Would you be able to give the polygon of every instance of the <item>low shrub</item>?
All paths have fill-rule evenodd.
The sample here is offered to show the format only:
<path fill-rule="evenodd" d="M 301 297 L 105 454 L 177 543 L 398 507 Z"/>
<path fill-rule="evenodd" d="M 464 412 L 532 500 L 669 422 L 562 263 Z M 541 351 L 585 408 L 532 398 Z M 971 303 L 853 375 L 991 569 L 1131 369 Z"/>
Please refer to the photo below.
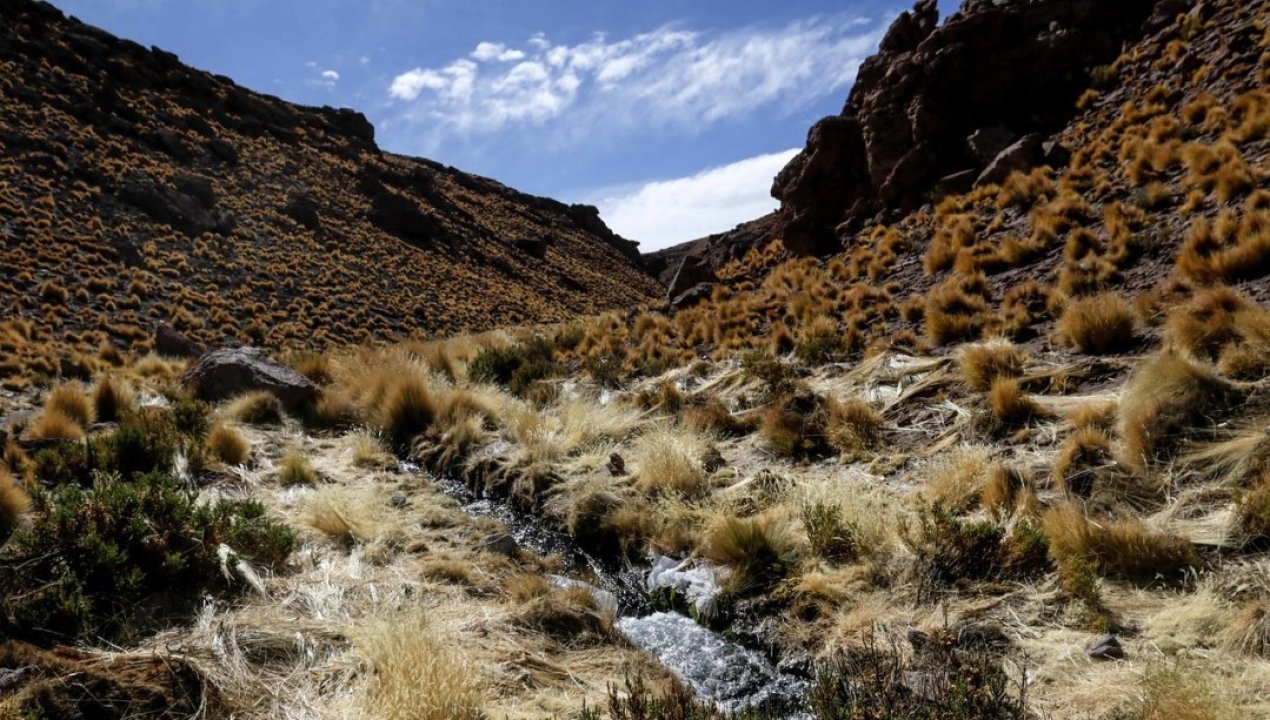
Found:
<path fill-rule="evenodd" d="M 516 395 L 524 396 L 537 381 L 560 375 L 564 370 L 554 359 L 554 351 L 546 338 L 536 337 L 523 344 L 501 347 L 486 347 L 476 354 L 467 366 L 468 379 L 480 382 L 492 382 L 506 387 Z"/>
<path fill-rule="evenodd" d="M 131 643 L 161 626 L 187 618 L 200 607 L 204 593 L 230 594 L 242 588 L 223 573 L 218 550 L 223 543 L 248 561 L 273 569 L 283 564 L 294 546 L 294 536 L 286 527 L 266 517 L 263 505 L 254 501 L 220 501 L 202 504 L 172 476 L 160 473 L 141 475 L 130 482 L 110 473 L 97 475 L 88 489 L 73 485 L 32 493 L 34 523 L 29 530 L 19 530 L 14 539 L 15 549 L 4 562 L 23 567 L 22 572 L 0 573 L 4 610 L 0 624 L 14 636 L 42 642 L 67 643 L 88 640 Z"/>
<path fill-rule="evenodd" d="M 31 505 L 30 498 L 22 487 L 14 478 L 8 469 L 0 467 L 0 547 L 4 544 L 17 527 L 20 517 L 29 510 Z"/>
<path fill-rule="evenodd" d="M 997 577 L 1005 567 L 1001 541 L 1005 538 L 1004 530 L 993 522 L 964 520 L 957 517 L 940 502 L 920 506 L 915 524 L 905 523 L 901 528 L 901 539 L 914 552 L 925 590 L 929 591 L 932 585 L 948 585 L 964 580 L 977 580 Z"/>
<path fill-rule="evenodd" d="M 819 501 L 812 503 L 804 504 L 801 511 L 801 520 L 813 552 L 823 559 L 835 562 L 853 560 L 858 554 L 859 528 L 857 524 L 844 520 L 840 507 Z"/>

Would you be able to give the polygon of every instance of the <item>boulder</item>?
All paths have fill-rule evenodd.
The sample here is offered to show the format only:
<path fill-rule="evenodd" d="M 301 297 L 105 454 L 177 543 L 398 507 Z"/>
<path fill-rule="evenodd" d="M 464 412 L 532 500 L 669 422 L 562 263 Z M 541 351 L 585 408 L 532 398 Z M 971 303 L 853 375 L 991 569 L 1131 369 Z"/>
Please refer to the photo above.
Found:
<path fill-rule="evenodd" d="M 999 152 L 980 174 L 976 180 L 975 185 L 1002 184 L 1013 172 L 1026 172 L 1045 161 L 1042 137 L 1037 134 L 1029 134 Z"/>
<path fill-rule="evenodd" d="M 480 543 L 479 549 L 488 552 L 509 557 L 515 557 L 520 548 L 519 544 L 513 536 L 505 532 L 499 532 L 486 536 Z"/>
<path fill-rule="evenodd" d="M 967 138 L 967 146 L 972 154 L 981 166 L 985 165 L 1016 140 L 1016 136 L 1002 125 L 996 125 L 978 129 Z"/>
<path fill-rule="evenodd" d="M 298 372 L 273 360 L 261 349 L 249 346 L 234 348 L 211 351 L 201 356 L 197 363 L 186 372 L 183 382 L 198 398 L 209 401 L 217 401 L 252 391 L 270 391 L 289 411 L 317 398 L 318 387 Z"/>
<path fill-rule="evenodd" d="M 190 236 L 196 236 L 206 232 L 226 233 L 232 230 L 236 223 L 230 215 L 222 213 L 214 213 L 196 198 L 176 188 L 149 180 L 134 180 L 126 183 L 119 189 L 119 195 L 122 200 L 141 210 L 154 219 L 165 223 Z"/>
<path fill-rule="evenodd" d="M 703 283 L 714 283 L 717 279 L 714 272 L 711 268 L 708 259 L 699 255 L 689 255 L 681 260 L 679 267 L 668 286 L 667 299 L 667 304 L 673 304 L 675 300 L 687 291 Z"/>
<path fill-rule="evenodd" d="M 1125 656 L 1125 652 L 1117 637 L 1113 634 L 1103 634 L 1094 640 L 1086 649 L 1086 653 L 1091 659 L 1100 660 L 1123 659 Z"/>
<path fill-rule="evenodd" d="M 154 351 L 161 356 L 177 358 L 197 357 L 202 354 L 204 348 L 190 340 L 170 325 L 166 323 L 158 323 L 155 328 L 154 335 Z"/>
<path fill-rule="evenodd" d="M 709 282 L 704 283 L 699 283 L 669 300 L 667 304 L 667 310 L 672 312 L 687 308 L 695 305 L 711 296 L 717 283 Z"/>
<path fill-rule="evenodd" d="M 427 243 L 441 234 L 441 228 L 436 219 L 422 211 L 414 201 L 385 189 L 372 196 L 372 206 L 369 218 L 371 222 L 383 230 L 415 244 Z"/>
<path fill-rule="evenodd" d="M 320 229 L 321 222 L 317 203 L 309 192 L 303 191 L 294 191 L 288 198 L 288 202 L 282 209 L 283 214 L 291 218 L 304 227 L 314 231 Z"/>

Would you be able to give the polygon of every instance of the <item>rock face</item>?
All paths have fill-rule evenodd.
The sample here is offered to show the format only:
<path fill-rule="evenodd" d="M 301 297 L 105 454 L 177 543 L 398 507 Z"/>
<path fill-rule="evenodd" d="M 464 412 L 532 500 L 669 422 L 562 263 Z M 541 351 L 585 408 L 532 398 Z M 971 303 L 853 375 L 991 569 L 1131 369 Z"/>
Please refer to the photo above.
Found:
<path fill-rule="evenodd" d="M 292 409 L 316 398 L 319 390 L 312 382 L 291 368 L 273 361 L 264 351 L 254 347 L 246 346 L 237 348 L 218 350 L 207 353 L 185 374 L 183 381 L 199 398 L 209 401 L 216 401 L 253 391 L 264 390 L 274 394 L 285 407 Z"/>
<path fill-rule="evenodd" d="M 795 253 L 823 253 L 838 249 L 842 239 L 868 219 L 881 214 L 883 220 L 920 207 L 943 178 L 942 188 L 953 188 L 992 164 L 1000 168 L 989 177 L 1044 160 L 1036 141 L 1057 129 L 1075 113 L 1075 99 L 1089 86 L 1088 69 L 1114 60 L 1124 41 L 1141 36 L 1155 0 L 1106 2 L 1059 0 L 969 0 L 940 27 L 935 0 L 923 0 L 893 23 L 882 42 L 880 52 L 864 62 L 841 115 L 823 119 L 810 130 L 806 147 L 776 177 L 771 194 L 782 202 L 774 232 Z M 1006 160 L 999 157 L 1011 143 L 1035 133 L 1026 146 Z"/>
<path fill-rule="evenodd" d="M 752 248 L 761 246 L 773 238 L 773 227 L 776 217 L 773 213 L 758 219 L 738 225 L 732 230 L 712 235 L 653 252 L 644 256 L 644 265 L 664 286 L 670 286 L 684 258 L 691 256 L 703 257 L 712 272 L 716 272 L 730 261 L 741 257 Z"/>

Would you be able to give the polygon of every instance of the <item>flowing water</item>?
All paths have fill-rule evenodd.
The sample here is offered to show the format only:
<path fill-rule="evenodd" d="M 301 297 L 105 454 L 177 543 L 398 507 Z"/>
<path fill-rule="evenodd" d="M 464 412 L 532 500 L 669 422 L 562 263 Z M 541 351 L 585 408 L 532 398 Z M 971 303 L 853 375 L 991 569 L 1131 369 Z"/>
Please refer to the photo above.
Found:
<path fill-rule="evenodd" d="M 652 568 L 625 567 L 615 570 L 577 547 L 568 535 L 544 527 L 537 517 L 516 511 L 505 503 L 477 497 L 464 483 L 453 479 L 433 477 L 433 481 L 470 514 L 499 520 L 520 545 L 540 553 L 560 555 L 571 574 L 585 576 L 602 603 L 612 603 L 617 609 L 616 629 L 635 645 L 655 657 L 702 699 L 729 713 L 760 705 L 782 715 L 803 716 L 799 709 L 808 686 L 807 680 L 779 672 L 769 659 L 679 613 L 653 611 L 647 596 L 652 583 L 667 584 L 661 575 L 687 578 L 684 582 L 699 582 L 699 576 L 677 572 L 665 558 Z M 559 584 L 581 584 L 575 579 L 552 577 Z M 419 472 L 418 466 L 403 464 L 404 471 Z"/>

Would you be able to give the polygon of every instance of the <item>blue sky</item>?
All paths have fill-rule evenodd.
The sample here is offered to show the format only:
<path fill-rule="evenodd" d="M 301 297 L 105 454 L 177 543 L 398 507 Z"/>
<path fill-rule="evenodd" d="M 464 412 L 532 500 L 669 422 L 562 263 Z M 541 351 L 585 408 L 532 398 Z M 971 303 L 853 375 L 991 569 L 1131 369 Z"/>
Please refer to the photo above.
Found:
<path fill-rule="evenodd" d="M 238 83 L 297 103 L 354 107 L 375 123 L 379 146 L 394 152 L 424 156 L 496 179 L 527 192 L 599 205 L 605 220 L 621 234 L 642 242 L 645 251 L 727 229 L 775 207 L 768 194 L 772 176 L 804 141 L 807 128 L 820 117 L 839 112 L 860 61 L 873 52 L 887 23 L 910 4 L 891 0 L 743 2 L 650 0 L 646 2 L 479 0 L 53 0 L 65 12 L 121 36 L 177 53 L 186 63 L 234 78 Z"/>

